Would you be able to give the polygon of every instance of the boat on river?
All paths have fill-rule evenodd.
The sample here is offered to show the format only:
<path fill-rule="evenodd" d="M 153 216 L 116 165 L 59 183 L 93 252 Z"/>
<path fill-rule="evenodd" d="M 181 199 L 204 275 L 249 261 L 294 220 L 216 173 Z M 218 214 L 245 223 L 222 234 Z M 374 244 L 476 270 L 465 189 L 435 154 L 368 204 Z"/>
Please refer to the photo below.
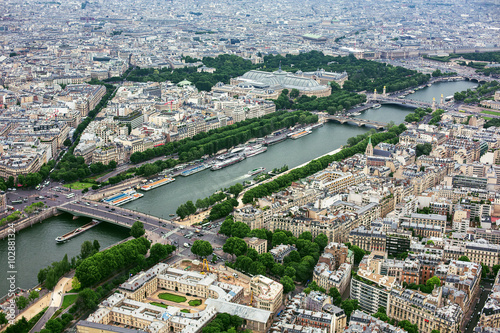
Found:
<path fill-rule="evenodd" d="M 63 235 L 58 237 L 55 239 L 57 243 L 62 243 L 67 241 L 70 239 L 79 235 L 93 227 L 94 227 L 100 223 L 100 221 L 93 219 L 91 222 L 85 225 L 74 230 Z"/>

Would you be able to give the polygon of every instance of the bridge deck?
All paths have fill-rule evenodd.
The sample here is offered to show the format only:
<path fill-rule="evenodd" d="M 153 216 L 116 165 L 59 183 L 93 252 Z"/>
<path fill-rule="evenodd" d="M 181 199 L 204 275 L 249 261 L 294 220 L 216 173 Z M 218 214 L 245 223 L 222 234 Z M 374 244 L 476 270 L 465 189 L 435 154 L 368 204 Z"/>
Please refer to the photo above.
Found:
<path fill-rule="evenodd" d="M 386 127 L 387 123 L 363 119 L 332 116 L 327 116 L 326 119 L 331 120 L 337 121 L 341 123 L 344 123 L 348 122 L 353 123 L 359 126 L 367 125 L 371 125 L 380 128 Z"/>
<path fill-rule="evenodd" d="M 84 201 L 72 201 L 74 202 L 69 202 L 57 207 L 58 210 L 66 212 L 76 216 L 83 216 L 119 225 L 125 227 L 131 228 L 134 222 L 141 221 L 145 226 L 156 227 L 161 224 L 172 223 L 168 220 L 119 207 L 108 205 L 110 204 L 90 202 L 88 206 Z"/>

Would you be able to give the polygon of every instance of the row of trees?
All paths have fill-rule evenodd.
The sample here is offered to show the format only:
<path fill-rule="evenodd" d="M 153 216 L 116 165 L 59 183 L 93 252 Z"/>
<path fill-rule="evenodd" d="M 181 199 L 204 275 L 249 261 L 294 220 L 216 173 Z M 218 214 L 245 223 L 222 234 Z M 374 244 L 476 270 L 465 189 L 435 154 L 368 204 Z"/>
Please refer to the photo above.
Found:
<path fill-rule="evenodd" d="M 279 111 L 260 118 L 252 118 L 227 126 L 200 133 L 190 138 L 168 143 L 164 145 L 149 149 L 143 152 L 137 152 L 131 155 L 130 159 L 132 163 L 137 163 L 152 159 L 152 158 L 165 155 L 178 154 L 179 160 L 185 162 L 198 159 L 205 155 L 212 155 L 223 149 L 228 149 L 240 144 L 244 143 L 253 138 L 262 137 L 282 128 L 294 126 L 298 123 L 305 124 L 314 123 L 318 121 L 318 117 L 308 112 L 300 111 L 291 112 Z"/>
<path fill-rule="evenodd" d="M 490 95 L 499 89 L 499 81 L 490 81 L 492 82 L 487 82 L 479 85 L 476 89 L 468 89 L 464 91 L 455 93 L 454 96 L 455 101 L 462 101 L 467 104 L 476 103 Z"/>
<path fill-rule="evenodd" d="M 409 113 L 405 118 L 405 122 L 411 123 L 416 122 L 420 122 L 427 114 L 432 113 L 432 109 L 430 108 L 422 109 L 424 108 L 417 108 L 413 113 Z"/>
<path fill-rule="evenodd" d="M 291 170 L 289 173 L 279 176 L 274 180 L 257 186 L 245 192 L 242 199 L 243 203 L 250 203 L 256 198 L 261 198 L 270 194 L 278 191 L 291 185 L 291 183 L 298 180 L 309 176 L 319 171 L 324 169 L 331 163 L 335 161 L 339 161 L 356 154 L 365 152 L 368 141 L 369 140 L 365 139 L 364 140 L 351 147 L 345 148 L 336 154 L 323 156 L 310 162 L 305 166 Z M 406 128 L 403 123 L 398 126 L 394 126 L 387 131 L 388 132 L 377 133 L 371 136 L 371 140 L 374 147 L 380 142 L 396 139 L 398 135 L 402 133 Z"/>
<path fill-rule="evenodd" d="M 99 242 L 95 239 L 94 242 L 86 241 L 82 243 L 81 248 L 80 254 L 76 257 L 72 257 L 70 262 L 66 253 L 61 261 L 57 262 L 53 262 L 49 267 L 41 269 L 38 274 L 37 277 L 39 283 L 43 283 L 47 289 L 52 290 L 63 275 L 72 269 L 77 267 L 82 261 L 88 257 L 93 255 L 99 252 L 100 246 Z"/>
<path fill-rule="evenodd" d="M 232 237 L 227 239 L 223 247 L 223 251 L 237 257 L 234 263 L 229 265 L 238 270 L 254 275 L 260 274 L 264 275 L 269 274 L 273 275 L 279 278 L 288 277 L 293 281 L 297 281 L 304 282 L 310 279 L 313 269 L 317 262 L 321 253 L 328 242 L 328 238 L 323 234 L 318 235 L 313 241 L 312 236 L 310 232 L 304 232 L 297 238 L 289 231 L 276 230 L 273 232 L 263 229 L 257 229 L 250 231 L 249 227 L 245 224 L 240 222 L 235 222 L 231 217 L 227 217 L 221 226 L 220 232 Z M 283 264 L 275 262 L 273 256 L 269 253 L 258 254 L 256 250 L 249 249 L 242 237 L 257 237 L 268 241 L 268 248 L 272 248 L 281 244 L 290 244 L 297 248 L 284 258 Z"/>
<path fill-rule="evenodd" d="M 89 287 L 108 277 L 114 272 L 122 269 L 130 265 L 138 262 L 142 259 L 143 260 L 150 247 L 150 243 L 146 238 L 140 237 L 115 246 L 111 248 L 88 257 L 81 262 L 76 269 L 75 274 L 83 287 Z"/>
<path fill-rule="evenodd" d="M 241 318 L 235 315 L 231 315 L 227 313 L 219 313 L 214 320 L 213 320 L 201 330 L 204 333 L 235 333 L 240 330 L 241 326 L 245 325 L 245 321 Z M 252 331 L 246 330 L 243 333 L 251 332 Z"/>
<path fill-rule="evenodd" d="M 58 181 L 63 180 L 66 182 L 71 182 L 84 179 L 92 175 L 96 175 L 108 171 L 115 169 L 117 165 L 116 161 L 111 161 L 106 165 L 100 162 L 87 165 L 83 157 L 76 157 L 68 152 L 58 164 L 55 170 L 51 174 L 51 179 Z"/>
<path fill-rule="evenodd" d="M 358 94 L 344 90 L 340 90 L 339 86 L 335 84 L 331 87 L 337 87 L 337 90 L 333 90 L 331 95 L 324 97 L 309 96 L 303 95 L 297 99 L 292 99 L 297 95 L 293 93 L 299 91 L 293 88 L 288 96 L 288 90 L 284 89 L 278 98 L 274 102 L 278 110 L 283 109 L 295 109 L 309 111 L 316 111 L 314 110 L 326 111 L 330 114 L 334 114 L 345 109 L 349 109 L 355 105 L 366 102 L 366 96 L 362 94 Z"/>

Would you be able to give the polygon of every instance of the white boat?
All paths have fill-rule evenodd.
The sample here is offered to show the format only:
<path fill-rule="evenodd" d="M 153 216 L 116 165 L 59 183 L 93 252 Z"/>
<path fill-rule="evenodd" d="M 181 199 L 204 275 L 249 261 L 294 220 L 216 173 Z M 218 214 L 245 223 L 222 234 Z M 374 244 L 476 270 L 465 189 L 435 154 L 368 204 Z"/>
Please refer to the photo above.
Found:
<path fill-rule="evenodd" d="M 257 168 L 252 170 L 248 172 L 248 175 L 252 176 L 256 174 L 260 173 L 266 170 L 264 167 L 259 167 L 261 168 Z"/>
<path fill-rule="evenodd" d="M 141 185 L 141 190 L 146 191 L 148 191 L 158 187 L 164 185 L 168 184 L 176 180 L 174 178 L 166 177 L 165 177 L 142 186 Z"/>
<path fill-rule="evenodd" d="M 375 106 L 374 104 L 372 108 L 374 109 L 378 109 L 381 108 L 381 104 L 375 104 Z"/>
<path fill-rule="evenodd" d="M 264 146 L 260 144 L 256 145 L 255 145 L 248 147 L 246 147 L 243 152 L 243 153 L 245 156 L 247 158 L 263 153 L 267 151 L 267 147 Z"/>

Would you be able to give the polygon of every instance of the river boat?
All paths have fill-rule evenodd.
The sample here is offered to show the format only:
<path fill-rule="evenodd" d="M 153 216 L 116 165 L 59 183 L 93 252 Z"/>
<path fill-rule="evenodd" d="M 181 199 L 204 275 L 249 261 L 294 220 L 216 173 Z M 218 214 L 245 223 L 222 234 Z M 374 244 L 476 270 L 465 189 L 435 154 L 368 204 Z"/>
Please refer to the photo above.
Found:
<path fill-rule="evenodd" d="M 449 101 L 453 99 L 455 97 L 452 95 L 448 96 L 446 96 L 445 99 L 445 101 Z"/>
<path fill-rule="evenodd" d="M 141 185 L 141 190 L 146 191 L 148 191 L 156 188 L 170 183 L 176 180 L 174 179 L 176 178 L 166 177 L 164 178 L 158 179 L 151 182 L 142 186 Z"/>
<path fill-rule="evenodd" d="M 263 146 L 259 144 L 260 145 L 255 145 L 244 148 L 246 149 L 242 152 L 245 156 L 247 158 L 263 153 L 267 151 L 267 147 Z"/>
<path fill-rule="evenodd" d="M 210 165 L 206 164 L 202 164 L 197 166 L 186 170 L 180 173 L 182 174 L 179 175 L 186 177 L 196 173 L 200 172 L 209 168 L 210 168 Z"/>
<path fill-rule="evenodd" d="M 358 116 L 362 114 L 359 112 L 354 112 L 356 113 L 351 113 L 352 116 Z"/>
<path fill-rule="evenodd" d="M 103 200 L 102 201 L 108 204 L 115 206 L 119 206 L 138 199 L 144 196 L 142 195 L 144 194 L 138 193 L 135 190 L 131 189 L 132 190 L 127 190 L 119 193 L 119 194 L 114 195 Z"/>
<path fill-rule="evenodd" d="M 374 104 L 372 108 L 374 109 L 378 109 L 381 108 L 381 104 Z"/>
<path fill-rule="evenodd" d="M 78 235 L 99 224 L 101 222 L 100 221 L 93 219 L 91 222 L 85 225 L 74 230 L 63 235 L 58 237 L 55 239 L 57 243 L 62 243 Z"/>
<path fill-rule="evenodd" d="M 284 133 L 282 133 L 280 134 L 268 136 L 265 138 L 263 144 L 268 146 L 276 144 L 283 141 L 287 139 L 287 135 Z"/>
<path fill-rule="evenodd" d="M 248 172 L 248 175 L 252 176 L 262 172 L 266 170 L 264 167 L 259 167 L 261 168 L 257 168 L 252 170 Z"/>
<path fill-rule="evenodd" d="M 245 159 L 245 156 L 243 155 L 238 154 L 218 162 L 213 165 L 211 169 L 213 171 L 219 170 L 228 166 L 232 165 L 241 161 Z"/>
<path fill-rule="evenodd" d="M 305 129 L 299 130 L 293 133 L 291 133 L 290 138 L 296 140 L 294 139 L 298 139 L 304 136 L 308 135 L 312 133 L 312 131 L 307 128 Z"/>

